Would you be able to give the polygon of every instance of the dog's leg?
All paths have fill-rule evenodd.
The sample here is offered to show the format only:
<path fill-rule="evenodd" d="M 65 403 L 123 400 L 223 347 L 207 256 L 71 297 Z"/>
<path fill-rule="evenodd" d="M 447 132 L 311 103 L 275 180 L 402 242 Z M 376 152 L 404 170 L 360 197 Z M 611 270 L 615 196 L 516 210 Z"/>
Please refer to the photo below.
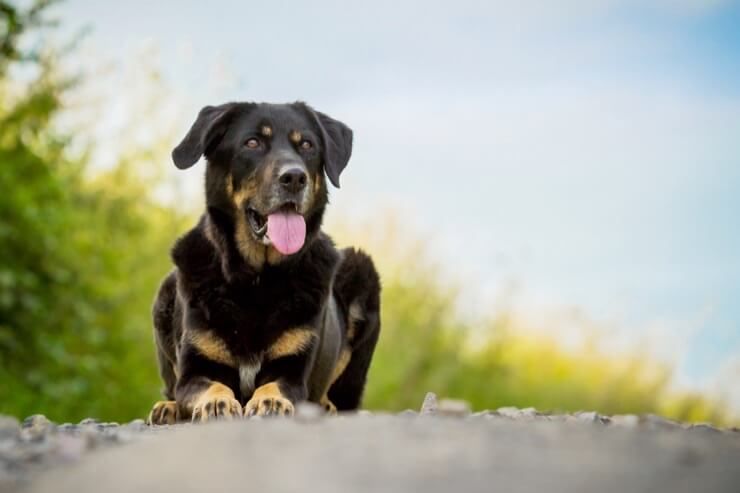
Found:
<path fill-rule="evenodd" d="M 364 253 L 351 249 L 345 249 L 342 262 L 337 271 L 334 283 L 334 294 L 342 301 L 342 305 L 347 307 L 347 330 L 346 334 L 347 346 L 343 351 L 336 368 L 332 384 L 327 393 L 326 399 L 322 399 L 325 408 L 331 413 L 331 404 L 339 411 L 357 409 L 360 405 L 368 371 L 380 331 L 380 285 L 379 278 L 371 258 Z"/>
<path fill-rule="evenodd" d="M 244 411 L 245 416 L 288 416 L 294 414 L 294 405 L 298 402 L 305 400 L 308 396 L 307 379 L 317 340 L 317 331 L 311 327 L 301 327 L 286 331 L 272 344 L 266 353 L 262 368 L 258 376 L 257 388 L 245 406 Z"/>
<path fill-rule="evenodd" d="M 160 375 L 164 384 L 162 393 L 167 400 L 156 402 L 153 407 L 147 419 L 148 424 L 174 424 L 178 419 L 177 407 L 174 398 L 174 390 L 177 379 L 175 368 L 176 352 L 174 344 L 176 330 L 174 323 L 176 288 L 176 276 L 174 270 L 163 280 L 154 303 L 152 313 L 157 358 Z"/>
<path fill-rule="evenodd" d="M 345 346 L 341 351 L 335 363 L 330 377 L 327 384 L 326 389 L 318 401 L 319 405 L 323 407 L 326 413 L 330 415 L 337 415 L 337 408 L 328 396 L 328 392 L 331 387 L 343 373 L 349 364 L 351 357 L 351 351 L 349 346 Z"/>
<path fill-rule="evenodd" d="M 212 339 L 187 336 L 180 352 L 180 374 L 175 391 L 180 417 L 184 419 L 190 419 L 195 422 L 203 422 L 217 418 L 229 419 L 241 416 L 241 405 L 238 399 L 239 379 L 238 371 L 226 352 L 220 352 L 217 343 Z"/>
<path fill-rule="evenodd" d="M 168 401 L 159 401 L 155 403 L 146 421 L 150 425 L 164 425 L 175 424 L 178 420 L 178 411 L 176 401 L 172 400 Z"/>

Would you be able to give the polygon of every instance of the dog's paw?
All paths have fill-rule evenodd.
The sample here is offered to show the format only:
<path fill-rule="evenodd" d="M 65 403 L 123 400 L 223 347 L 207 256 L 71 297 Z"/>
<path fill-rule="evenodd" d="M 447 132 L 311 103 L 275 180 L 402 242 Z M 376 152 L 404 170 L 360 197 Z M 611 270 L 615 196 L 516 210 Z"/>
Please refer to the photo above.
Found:
<path fill-rule="evenodd" d="M 337 415 L 337 410 L 336 406 L 332 403 L 326 395 L 321 398 L 320 403 L 326 414 L 332 416 Z"/>
<path fill-rule="evenodd" d="M 244 415 L 248 417 L 257 416 L 293 416 L 295 411 L 291 401 L 281 396 L 258 396 L 251 399 L 244 407 Z"/>
<path fill-rule="evenodd" d="M 154 405 L 147 419 L 147 424 L 152 425 L 164 425 L 175 424 L 178 420 L 179 415 L 178 408 L 176 401 L 157 401 Z"/>
<path fill-rule="evenodd" d="M 216 395 L 214 396 L 207 396 L 197 401 L 193 408 L 192 417 L 192 422 L 205 422 L 220 419 L 231 420 L 242 416 L 242 408 L 239 401 L 229 396 Z"/>

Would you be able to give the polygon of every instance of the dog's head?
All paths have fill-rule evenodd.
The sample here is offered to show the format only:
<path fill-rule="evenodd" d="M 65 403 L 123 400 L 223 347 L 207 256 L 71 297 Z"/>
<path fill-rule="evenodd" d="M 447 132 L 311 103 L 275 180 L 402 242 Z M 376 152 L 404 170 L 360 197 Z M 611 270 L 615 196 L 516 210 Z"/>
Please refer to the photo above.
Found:
<path fill-rule="evenodd" d="M 319 229 L 327 198 L 326 175 L 334 186 L 339 187 L 339 176 L 349 161 L 352 147 L 352 131 L 344 124 L 303 104 L 228 103 L 220 106 L 208 106 L 202 109 L 185 138 L 172 152 L 175 165 L 182 170 L 191 167 L 203 156 L 207 158 L 206 185 L 206 201 L 208 207 L 228 215 L 234 220 L 237 245 L 242 254 L 250 258 L 261 246 L 264 251 L 274 248 L 279 256 L 295 255 Z"/>

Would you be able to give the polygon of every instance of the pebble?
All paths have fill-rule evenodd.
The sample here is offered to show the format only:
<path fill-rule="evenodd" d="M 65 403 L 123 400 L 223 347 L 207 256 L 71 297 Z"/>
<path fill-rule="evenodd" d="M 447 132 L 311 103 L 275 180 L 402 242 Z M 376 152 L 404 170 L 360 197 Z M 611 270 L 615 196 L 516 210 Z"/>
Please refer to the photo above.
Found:
<path fill-rule="evenodd" d="M 21 439 L 25 441 L 43 441 L 46 437 L 47 434 L 55 429 L 55 425 L 44 416 L 45 415 L 37 414 L 28 417 L 22 422 Z"/>
<path fill-rule="evenodd" d="M 127 430 L 135 432 L 139 431 L 143 431 L 149 428 L 145 421 L 142 419 L 137 419 L 130 422 L 124 426 Z"/>
<path fill-rule="evenodd" d="M 455 399 L 442 399 L 438 405 L 437 413 L 442 416 L 459 417 L 464 417 L 471 414 L 471 409 L 470 404 L 466 401 Z"/>
<path fill-rule="evenodd" d="M 492 419 L 497 418 L 502 416 L 496 411 L 489 410 L 485 410 L 470 414 L 469 418 L 474 419 Z"/>
<path fill-rule="evenodd" d="M 501 416 L 503 416 L 509 418 L 517 418 L 519 415 L 519 409 L 515 407 L 508 406 L 506 407 L 501 407 L 496 410 L 497 413 Z"/>
<path fill-rule="evenodd" d="M 516 418 L 521 418 L 529 420 L 533 420 L 538 418 L 542 414 L 537 412 L 535 408 L 531 407 L 522 409 L 517 412 Z"/>
<path fill-rule="evenodd" d="M 611 416 L 610 420 L 611 424 L 622 427 L 630 428 L 634 428 L 638 426 L 640 422 L 639 416 L 632 414 L 628 414 L 624 415 L 617 415 Z"/>
<path fill-rule="evenodd" d="M 688 426 L 687 429 L 691 431 L 696 431 L 714 433 L 720 433 L 722 431 L 706 423 L 697 423 Z"/>
<path fill-rule="evenodd" d="M 432 392 L 428 392 L 425 396 L 421 407 L 420 414 L 423 415 L 433 415 L 437 413 L 438 407 L 438 399 L 436 394 Z"/>
<path fill-rule="evenodd" d="M 601 424 L 609 424 L 610 421 L 608 417 L 602 416 L 595 412 L 588 412 L 580 411 L 575 413 L 575 417 L 578 421 L 586 423 Z"/>
<path fill-rule="evenodd" d="M 677 429 L 681 428 L 681 424 L 675 421 L 652 414 L 647 414 L 640 417 L 640 424 L 645 427 L 651 429 Z"/>
<path fill-rule="evenodd" d="M 25 418 L 22 424 L 22 429 L 29 429 L 34 428 L 38 429 L 41 428 L 45 428 L 52 425 L 52 424 L 44 415 L 40 414 L 36 414 Z"/>

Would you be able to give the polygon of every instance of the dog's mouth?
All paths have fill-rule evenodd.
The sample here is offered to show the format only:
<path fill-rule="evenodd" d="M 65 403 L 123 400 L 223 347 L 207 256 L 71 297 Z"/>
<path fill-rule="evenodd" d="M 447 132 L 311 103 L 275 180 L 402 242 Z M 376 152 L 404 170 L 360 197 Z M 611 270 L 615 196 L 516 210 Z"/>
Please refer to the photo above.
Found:
<path fill-rule="evenodd" d="M 249 224 L 254 234 L 260 239 L 264 238 L 266 234 L 267 230 L 267 218 L 259 213 L 254 209 L 250 207 L 247 207 L 246 212 Z"/>
<path fill-rule="evenodd" d="M 305 219 L 298 211 L 297 203 L 287 202 L 268 214 L 262 214 L 252 207 L 247 207 L 246 212 L 249 224 L 255 237 L 267 245 L 271 245 L 283 255 L 290 255 L 299 251 L 305 243 L 306 229 Z"/>

